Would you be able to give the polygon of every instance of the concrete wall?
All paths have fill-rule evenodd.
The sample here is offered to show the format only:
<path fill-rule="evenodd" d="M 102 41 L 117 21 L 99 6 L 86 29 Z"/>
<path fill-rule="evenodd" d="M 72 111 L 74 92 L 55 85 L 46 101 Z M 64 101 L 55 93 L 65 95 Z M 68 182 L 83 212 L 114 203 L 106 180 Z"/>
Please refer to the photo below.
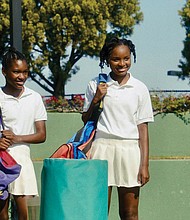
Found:
<path fill-rule="evenodd" d="M 187 125 L 181 120 L 172 114 L 168 114 L 167 116 L 163 117 L 159 115 L 155 117 L 155 122 L 149 124 L 150 148 L 150 157 L 188 156 L 190 156 L 190 124 Z M 81 120 L 81 114 L 77 113 L 48 113 L 47 130 L 47 139 L 45 143 L 37 145 L 33 145 L 31 148 L 32 157 L 34 160 L 39 159 L 43 159 L 50 156 L 60 145 L 68 140 L 83 124 Z M 190 117 L 190 114 L 186 116 Z"/>

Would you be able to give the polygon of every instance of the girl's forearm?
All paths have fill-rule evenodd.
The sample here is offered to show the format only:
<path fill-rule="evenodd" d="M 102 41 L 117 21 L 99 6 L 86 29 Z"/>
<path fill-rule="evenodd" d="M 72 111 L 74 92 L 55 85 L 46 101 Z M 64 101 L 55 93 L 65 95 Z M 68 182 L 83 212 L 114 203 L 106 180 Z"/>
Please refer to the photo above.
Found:
<path fill-rule="evenodd" d="M 141 166 L 149 166 L 149 145 L 148 128 L 148 123 L 143 123 L 139 125 L 138 124 L 139 136 L 139 143 L 141 154 Z"/>

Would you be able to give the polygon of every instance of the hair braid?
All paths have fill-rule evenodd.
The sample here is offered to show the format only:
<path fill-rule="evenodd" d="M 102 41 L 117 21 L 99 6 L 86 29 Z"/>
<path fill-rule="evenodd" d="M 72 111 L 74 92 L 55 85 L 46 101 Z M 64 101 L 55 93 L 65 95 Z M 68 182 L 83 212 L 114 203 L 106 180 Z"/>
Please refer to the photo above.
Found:
<path fill-rule="evenodd" d="M 10 65 L 13 62 L 11 61 L 18 60 L 26 60 L 25 56 L 14 48 L 15 47 L 10 47 L 10 49 L 9 47 L 3 55 L 2 60 L 2 66 L 3 68 L 8 69 Z"/>

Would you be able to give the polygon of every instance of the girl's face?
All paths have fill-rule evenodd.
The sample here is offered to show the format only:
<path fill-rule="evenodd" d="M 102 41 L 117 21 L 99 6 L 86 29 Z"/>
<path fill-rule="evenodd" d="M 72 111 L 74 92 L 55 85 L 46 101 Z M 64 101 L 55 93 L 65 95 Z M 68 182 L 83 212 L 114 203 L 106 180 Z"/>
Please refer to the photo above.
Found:
<path fill-rule="evenodd" d="M 22 89 L 24 85 L 26 80 L 27 80 L 29 72 L 27 62 L 24 60 L 13 60 L 10 66 L 6 69 L 3 68 L 3 73 L 5 77 L 6 81 L 6 85 L 12 88 L 13 89 L 20 90 Z"/>
<path fill-rule="evenodd" d="M 111 69 L 114 74 L 118 76 L 125 76 L 130 68 L 131 66 L 131 57 L 130 48 L 129 50 L 128 46 L 122 45 L 118 45 L 120 46 L 115 47 L 111 53 L 108 61 Z"/>

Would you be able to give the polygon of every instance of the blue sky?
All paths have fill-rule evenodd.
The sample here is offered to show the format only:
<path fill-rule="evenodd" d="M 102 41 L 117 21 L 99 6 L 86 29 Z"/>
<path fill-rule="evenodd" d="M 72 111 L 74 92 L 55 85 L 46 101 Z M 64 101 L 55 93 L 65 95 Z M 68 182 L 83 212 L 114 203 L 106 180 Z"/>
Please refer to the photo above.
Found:
<path fill-rule="evenodd" d="M 178 65 L 181 58 L 181 51 L 183 48 L 183 41 L 185 38 L 185 30 L 180 23 L 180 17 L 177 10 L 181 10 L 186 1 L 184 0 L 140 0 L 141 9 L 144 14 L 144 21 L 139 25 L 135 26 L 134 33 L 130 38 L 136 46 L 137 54 L 137 63 L 133 64 L 131 70 L 130 70 L 133 75 L 144 82 L 149 89 L 190 89 L 189 81 L 187 80 L 183 81 L 174 76 L 167 76 L 167 70 L 175 70 L 179 71 Z M 98 74 L 100 70 L 98 64 L 99 64 L 98 60 L 94 60 L 89 58 L 84 58 L 79 62 L 80 70 L 66 86 L 66 93 L 84 93 L 88 82 L 90 79 Z M 107 72 L 110 70 L 106 69 L 104 70 Z"/>
<path fill-rule="evenodd" d="M 184 0 L 140 0 L 141 9 L 144 14 L 144 20 L 140 25 L 136 25 L 134 29 L 134 33 L 130 38 L 136 46 L 137 58 L 137 63 L 132 65 L 131 72 L 134 76 L 144 82 L 150 90 L 151 89 L 190 89 L 189 81 L 187 80 L 183 81 L 173 76 L 167 76 L 167 70 L 175 70 L 179 71 L 178 65 L 181 58 L 181 51 L 183 48 L 183 41 L 185 38 L 185 30 L 180 23 L 180 17 L 177 10 L 181 10 L 186 1 Z M 98 74 L 100 70 L 98 65 L 100 61 L 89 58 L 83 58 L 78 63 L 80 70 L 77 74 L 72 77 L 70 82 L 67 83 L 66 88 L 66 94 L 70 94 L 85 93 L 86 87 L 89 80 Z M 32 88 L 39 92 L 42 95 L 47 95 L 49 94 L 34 83 L 29 80 L 26 85 Z M 1 85 L 3 82 L 2 75 L 0 79 Z M 105 69 L 105 72 L 109 73 L 109 69 Z"/>

